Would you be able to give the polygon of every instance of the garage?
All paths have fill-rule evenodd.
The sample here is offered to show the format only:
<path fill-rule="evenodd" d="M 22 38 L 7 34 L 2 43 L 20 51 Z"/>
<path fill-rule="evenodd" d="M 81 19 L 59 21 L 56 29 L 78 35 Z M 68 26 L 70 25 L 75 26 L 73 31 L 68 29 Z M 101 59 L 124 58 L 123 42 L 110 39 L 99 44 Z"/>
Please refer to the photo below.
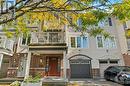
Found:
<path fill-rule="evenodd" d="M 70 63 L 71 77 L 72 78 L 91 78 L 91 58 L 87 57 L 89 56 L 83 55 L 76 55 L 72 57 L 71 56 Z"/>
<path fill-rule="evenodd" d="M 118 60 L 99 60 L 100 73 L 100 77 L 103 78 L 104 78 L 104 72 L 106 69 L 107 68 L 110 66 L 113 66 L 118 65 Z"/>

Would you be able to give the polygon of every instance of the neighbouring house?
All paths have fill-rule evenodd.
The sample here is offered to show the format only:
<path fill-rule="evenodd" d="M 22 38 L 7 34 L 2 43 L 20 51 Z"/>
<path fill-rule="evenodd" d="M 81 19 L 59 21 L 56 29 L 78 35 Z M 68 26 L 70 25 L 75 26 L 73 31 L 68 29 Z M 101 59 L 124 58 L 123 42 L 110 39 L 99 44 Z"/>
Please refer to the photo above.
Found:
<path fill-rule="evenodd" d="M 125 35 L 122 35 L 123 25 L 119 23 L 117 19 L 115 18 L 109 18 L 111 17 L 105 19 L 104 21 L 99 23 L 99 27 L 100 26 L 106 31 L 110 33 L 111 37 L 112 38 L 106 38 L 106 40 L 103 36 L 99 35 L 95 37 L 90 36 L 88 33 L 84 33 L 83 37 L 80 31 L 76 31 L 71 27 L 65 25 L 60 28 L 49 29 L 42 31 L 40 25 L 37 24 L 33 25 L 29 25 L 29 28 L 33 31 L 25 37 L 22 33 L 21 36 L 15 40 L 14 44 L 13 55 L 9 56 L 2 54 L 0 63 L 8 62 L 8 66 L 4 67 L 2 64 L 1 69 L 2 70 L 7 69 L 4 73 L 6 76 L 11 78 L 18 77 L 23 77 L 25 78 L 29 76 L 34 76 L 38 74 L 39 73 L 41 74 L 43 78 L 46 77 L 52 77 L 56 76 L 57 77 L 69 79 L 72 78 L 93 78 L 102 77 L 103 79 L 103 73 L 105 69 L 109 66 L 114 65 L 124 65 L 123 54 L 127 46 L 123 45 L 124 41 Z M 3 61 L 8 56 L 8 60 Z"/>
<path fill-rule="evenodd" d="M 5 34 L 6 33 L 2 31 L 2 27 L 0 27 L 0 78 L 5 77 L 7 77 L 8 68 L 10 64 L 9 65 L 10 61 L 10 60 L 14 53 L 13 54 L 14 49 L 14 45 L 15 39 L 13 38 L 7 38 Z"/>
<path fill-rule="evenodd" d="M 121 43 L 120 41 L 122 56 L 123 54 L 124 63 L 126 66 L 130 66 L 130 21 L 126 21 L 125 23 L 124 21 L 122 26 L 119 22 L 118 25 L 119 23 L 119 27 L 118 27 L 122 33 L 121 32 L 120 37 Z"/>

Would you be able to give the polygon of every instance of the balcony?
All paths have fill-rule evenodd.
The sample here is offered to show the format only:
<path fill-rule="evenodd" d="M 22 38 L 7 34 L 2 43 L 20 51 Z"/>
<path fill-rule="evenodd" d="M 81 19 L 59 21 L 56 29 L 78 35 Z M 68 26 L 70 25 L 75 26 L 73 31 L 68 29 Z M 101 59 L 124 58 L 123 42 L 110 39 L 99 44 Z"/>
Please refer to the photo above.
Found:
<path fill-rule="evenodd" d="M 36 33 L 32 33 L 31 36 L 31 43 L 29 44 L 56 44 L 65 43 L 65 39 L 64 36 L 65 38 L 64 32 L 34 32 Z"/>
<path fill-rule="evenodd" d="M 31 43 L 29 45 L 29 50 L 35 50 L 39 49 L 37 50 L 41 49 L 39 50 L 43 49 L 41 50 L 45 49 L 47 50 L 50 49 L 48 50 L 52 49 L 50 50 L 54 49 L 52 50 L 59 49 L 57 50 L 61 49 L 63 49 L 61 50 L 68 48 L 66 47 L 65 38 L 65 33 L 61 31 L 48 31 L 46 32 L 33 32 L 31 35 Z"/>
<path fill-rule="evenodd" d="M 0 37 L 0 51 L 5 54 L 12 55 L 13 53 L 13 49 L 14 41 L 12 39 L 8 39 L 4 37 Z"/>

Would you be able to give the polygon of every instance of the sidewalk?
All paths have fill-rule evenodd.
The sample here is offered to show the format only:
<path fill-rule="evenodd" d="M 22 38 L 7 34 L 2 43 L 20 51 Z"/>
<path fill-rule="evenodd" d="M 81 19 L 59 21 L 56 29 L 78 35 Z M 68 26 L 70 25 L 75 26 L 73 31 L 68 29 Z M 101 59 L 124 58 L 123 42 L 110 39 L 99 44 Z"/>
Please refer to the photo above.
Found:
<path fill-rule="evenodd" d="M 73 81 L 75 82 L 70 82 L 68 86 L 111 86 L 113 85 L 105 84 L 97 84 L 93 82 L 88 83 L 84 82 L 77 82 Z"/>
<path fill-rule="evenodd" d="M 107 81 L 104 79 L 78 79 L 80 80 L 76 79 L 78 80 L 70 80 L 69 82 L 69 86 L 124 86 L 122 85 L 121 85 L 117 83 L 109 81 Z"/>

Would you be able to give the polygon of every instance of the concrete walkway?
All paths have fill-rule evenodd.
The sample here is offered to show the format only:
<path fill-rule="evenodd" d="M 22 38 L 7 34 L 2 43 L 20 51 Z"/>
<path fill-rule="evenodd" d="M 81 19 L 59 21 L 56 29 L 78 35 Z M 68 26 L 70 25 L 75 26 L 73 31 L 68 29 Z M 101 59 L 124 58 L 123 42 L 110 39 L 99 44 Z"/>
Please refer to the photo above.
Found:
<path fill-rule="evenodd" d="M 114 82 L 103 80 L 105 79 L 81 79 L 83 80 L 80 79 L 78 80 L 71 80 L 69 81 L 70 85 L 70 86 L 74 86 L 72 85 L 77 86 L 124 86 L 122 85 Z"/>
<path fill-rule="evenodd" d="M 70 80 L 67 84 L 68 84 L 67 86 L 124 86 L 114 82 L 111 82 L 111 81 L 107 81 L 103 79 L 75 79 L 75 80 Z M 57 86 L 60 82 L 59 82 L 59 79 L 57 83 L 56 82 L 54 86 Z M 10 86 L 5 84 L 5 85 L 2 85 L 0 84 L 0 86 Z M 47 79 L 48 81 L 50 80 Z M 44 81 L 44 80 L 43 80 Z M 57 84 L 58 83 L 58 84 Z M 57 84 L 57 85 L 56 84 Z M 64 86 L 64 85 L 63 86 Z"/>

